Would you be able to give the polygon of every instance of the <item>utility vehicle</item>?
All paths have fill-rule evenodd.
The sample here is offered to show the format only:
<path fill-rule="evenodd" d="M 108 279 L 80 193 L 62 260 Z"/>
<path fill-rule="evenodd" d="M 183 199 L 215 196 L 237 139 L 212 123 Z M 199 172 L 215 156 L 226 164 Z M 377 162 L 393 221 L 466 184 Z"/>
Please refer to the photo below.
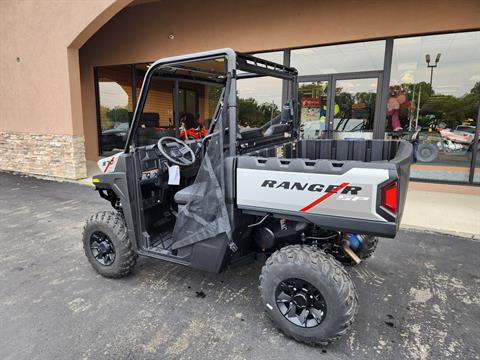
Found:
<path fill-rule="evenodd" d="M 412 145 L 404 141 L 365 140 L 357 141 L 303 140 L 299 137 L 297 81 L 296 69 L 227 49 L 211 51 L 161 59 L 152 64 L 146 73 L 124 151 L 98 162 L 103 173 L 93 177 L 92 181 L 100 196 L 110 202 L 115 211 L 97 213 L 86 222 L 83 235 L 84 250 L 92 266 L 103 276 L 117 278 L 127 275 L 133 268 L 139 255 L 180 264 L 205 271 L 218 272 L 257 256 L 266 260 L 260 275 L 260 292 L 266 312 L 280 330 L 299 341 L 311 344 L 326 344 L 343 335 L 353 321 L 358 309 L 357 293 L 354 284 L 342 264 L 356 263 L 372 254 L 377 244 L 377 236 L 394 237 L 399 227 L 409 179 Z M 163 136 L 148 145 L 139 140 L 139 125 L 155 79 L 173 80 L 175 123 L 179 134 L 178 100 L 175 96 L 179 89 L 178 81 L 218 86 L 219 99 L 206 136 L 200 139 L 183 141 L 174 136 Z M 280 114 L 259 128 L 240 127 L 237 121 L 237 83 L 255 77 L 273 77 L 283 80 L 284 100 Z"/>
<path fill-rule="evenodd" d="M 407 131 L 392 133 L 390 137 L 410 141 L 414 147 L 414 157 L 417 162 L 428 163 L 436 161 L 440 155 L 444 161 L 449 157 L 459 157 L 461 158 L 473 156 L 476 146 L 475 135 L 475 126 L 458 125 L 455 129 L 443 128 L 428 128 L 427 130 L 419 129 L 412 131 Z"/>

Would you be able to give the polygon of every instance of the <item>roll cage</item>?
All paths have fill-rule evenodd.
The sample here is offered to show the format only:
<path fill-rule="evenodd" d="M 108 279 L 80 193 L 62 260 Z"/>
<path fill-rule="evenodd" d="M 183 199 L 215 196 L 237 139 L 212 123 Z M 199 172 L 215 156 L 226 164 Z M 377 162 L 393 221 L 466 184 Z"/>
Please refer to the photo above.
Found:
<path fill-rule="evenodd" d="M 236 52 L 229 48 L 160 59 L 153 63 L 147 71 L 142 86 L 139 100 L 135 109 L 131 126 L 128 135 L 124 151 L 126 154 L 136 146 L 136 137 L 151 80 L 156 73 L 161 73 L 162 78 L 169 78 L 173 80 L 179 80 L 209 84 L 224 85 L 213 119 L 214 125 L 209 127 L 209 136 L 216 125 L 219 133 L 221 144 L 228 144 L 228 155 L 233 156 L 237 155 L 236 142 L 238 137 L 237 116 L 237 89 L 236 80 L 260 77 L 272 77 L 284 80 L 282 99 L 283 106 L 280 116 L 273 119 L 264 126 L 263 130 L 269 125 L 276 123 L 292 123 L 292 136 L 298 136 L 298 114 L 297 73 L 296 69 L 279 64 L 247 54 Z M 179 121 L 178 101 L 174 101 L 175 124 L 178 129 Z M 221 68 L 211 61 L 223 62 L 223 67 Z M 204 67 L 209 61 L 215 67 Z M 178 87 L 174 90 L 178 92 Z"/>

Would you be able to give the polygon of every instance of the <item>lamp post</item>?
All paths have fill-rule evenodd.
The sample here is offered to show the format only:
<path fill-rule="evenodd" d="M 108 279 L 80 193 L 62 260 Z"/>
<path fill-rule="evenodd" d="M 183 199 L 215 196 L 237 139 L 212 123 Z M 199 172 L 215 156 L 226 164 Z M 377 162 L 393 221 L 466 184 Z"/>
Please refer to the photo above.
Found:
<path fill-rule="evenodd" d="M 430 63 L 430 55 L 428 54 L 426 54 L 426 58 L 427 68 L 430 68 L 431 70 L 430 83 L 430 89 L 429 96 L 431 96 L 432 90 L 433 70 L 433 69 L 437 67 L 438 64 L 440 59 L 441 53 L 438 53 L 435 59 L 435 63 L 433 64 Z"/>

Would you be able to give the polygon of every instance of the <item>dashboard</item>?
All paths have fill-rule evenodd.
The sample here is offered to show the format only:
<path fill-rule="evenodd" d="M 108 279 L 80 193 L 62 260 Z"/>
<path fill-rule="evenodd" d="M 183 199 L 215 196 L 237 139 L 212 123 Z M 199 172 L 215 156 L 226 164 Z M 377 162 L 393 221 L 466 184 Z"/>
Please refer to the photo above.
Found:
<path fill-rule="evenodd" d="M 168 167 L 167 160 L 162 158 L 162 156 L 155 145 L 149 145 L 149 146 L 138 148 L 138 157 L 140 164 L 141 175 L 139 176 L 142 184 L 154 182 L 162 178 L 162 174 L 168 173 Z"/>
<path fill-rule="evenodd" d="M 168 183 L 168 171 L 169 163 L 160 152 L 156 144 L 137 148 L 137 154 L 140 165 L 141 174 L 138 175 L 142 184 L 147 183 L 156 182 L 160 185 L 158 181 Z M 180 168 L 181 172 L 181 177 L 189 179 L 196 177 L 200 162 L 199 147 L 200 141 L 191 140 L 186 142 L 196 154 L 197 160 L 196 164 L 189 166 Z"/>

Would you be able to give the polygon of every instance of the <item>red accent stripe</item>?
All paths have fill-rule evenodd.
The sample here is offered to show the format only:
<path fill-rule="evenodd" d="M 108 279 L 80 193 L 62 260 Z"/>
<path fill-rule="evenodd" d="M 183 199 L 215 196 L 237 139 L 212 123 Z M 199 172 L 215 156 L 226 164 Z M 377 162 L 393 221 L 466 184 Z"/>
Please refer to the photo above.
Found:
<path fill-rule="evenodd" d="M 312 208 L 316 206 L 333 195 L 334 194 L 346 187 L 349 183 L 348 182 L 344 182 L 331 190 L 327 193 L 326 193 L 322 196 L 303 208 L 298 211 L 302 212 L 306 212 Z"/>
<path fill-rule="evenodd" d="M 108 169 L 113 162 L 115 158 L 115 157 L 114 155 L 108 163 L 106 167 L 105 168 L 104 173 L 106 173 Z"/>

